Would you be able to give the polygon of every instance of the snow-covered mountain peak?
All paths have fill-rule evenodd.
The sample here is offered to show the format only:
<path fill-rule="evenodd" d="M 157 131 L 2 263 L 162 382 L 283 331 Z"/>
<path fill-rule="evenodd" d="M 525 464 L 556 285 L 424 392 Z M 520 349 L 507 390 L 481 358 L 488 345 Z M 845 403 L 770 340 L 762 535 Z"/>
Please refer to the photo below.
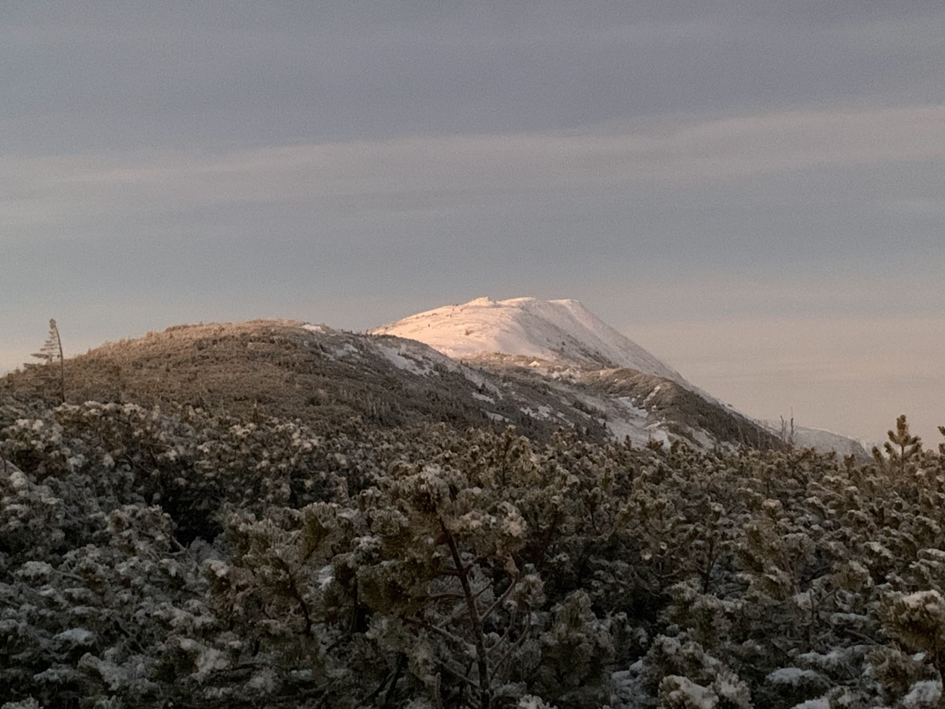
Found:
<path fill-rule="evenodd" d="M 521 356 L 594 368 L 627 368 L 677 381 L 684 386 L 691 388 L 681 375 L 598 318 L 578 301 L 569 299 L 548 301 L 527 297 L 496 301 L 483 297 L 462 305 L 446 306 L 411 316 L 392 324 L 374 330 L 372 334 L 383 334 L 418 340 L 453 358 L 470 359 L 496 353 L 515 356 Z"/>

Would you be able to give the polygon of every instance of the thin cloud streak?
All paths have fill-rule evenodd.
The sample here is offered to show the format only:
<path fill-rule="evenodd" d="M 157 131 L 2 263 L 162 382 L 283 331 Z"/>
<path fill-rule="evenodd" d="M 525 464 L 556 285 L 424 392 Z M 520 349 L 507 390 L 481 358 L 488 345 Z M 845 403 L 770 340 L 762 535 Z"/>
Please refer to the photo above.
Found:
<path fill-rule="evenodd" d="M 669 126 L 601 132 L 559 132 L 506 135 L 465 135 L 301 145 L 200 155 L 189 153 L 101 154 L 38 158 L 7 156 L 2 172 L 7 193 L 0 192 L 0 217 L 21 229 L 62 220 L 89 219 L 211 205 L 304 203 L 313 200 L 335 200 L 343 211 L 345 197 L 403 197 L 403 204 L 375 203 L 377 209 L 407 208 L 419 200 L 434 208 L 454 209 L 466 199 L 474 206 L 493 197 L 593 189 L 595 193 L 624 190 L 640 185 L 676 190 L 704 183 L 727 182 L 815 169 L 866 169 L 913 162 L 938 166 L 945 161 L 945 107 L 917 106 L 869 111 L 812 111 L 727 117 Z M 924 207 L 939 210 L 941 201 Z"/>

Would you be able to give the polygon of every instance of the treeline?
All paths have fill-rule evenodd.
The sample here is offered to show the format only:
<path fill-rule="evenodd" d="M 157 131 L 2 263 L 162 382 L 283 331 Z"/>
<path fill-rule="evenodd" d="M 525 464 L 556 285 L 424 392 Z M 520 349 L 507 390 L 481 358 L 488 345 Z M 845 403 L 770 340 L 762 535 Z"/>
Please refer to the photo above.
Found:
<path fill-rule="evenodd" d="M 937 706 L 945 652 L 945 451 L 925 452 L 901 418 L 886 453 L 868 465 L 802 450 L 754 452 L 591 444 L 565 432 L 540 445 L 516 433 L 434 426 L 382 431 L 351 421 L 332 436 L 317 437 L 297 422 L 268 418 L 236 419 L 191 409 L 170 413 L 129 404 L 38 405 L 20 402 L 0 406 L 0 698 L 11 707 L 592 707 L 791 708 Z"/>

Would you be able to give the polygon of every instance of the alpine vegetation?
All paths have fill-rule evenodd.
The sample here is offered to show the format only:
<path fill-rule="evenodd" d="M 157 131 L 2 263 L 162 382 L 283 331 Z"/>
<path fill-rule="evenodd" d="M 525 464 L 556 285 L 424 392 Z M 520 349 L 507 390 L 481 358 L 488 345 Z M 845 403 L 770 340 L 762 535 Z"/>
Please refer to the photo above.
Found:
<path fill-rule="evenodd" d="M 684 444 L 593 443 L 563 431 L 540 443 L 514 431 L 428 425 L 386 430 L 353 423 L 336 435 L 316 435 L 298 422 L 270 417 L 243 418 L 184 407 L 172 412 L 128 403 L 46 404 L 9 396 L 0 413 L 0 690 L 9 707 L 543 707 L 913 707 L 941 705 L 945 601 L 945 451 L 925 451 L 909 436 L 905 418 L 890 436 L 896 454 L 863 464 L 808 450 L 696 450 Z"/>

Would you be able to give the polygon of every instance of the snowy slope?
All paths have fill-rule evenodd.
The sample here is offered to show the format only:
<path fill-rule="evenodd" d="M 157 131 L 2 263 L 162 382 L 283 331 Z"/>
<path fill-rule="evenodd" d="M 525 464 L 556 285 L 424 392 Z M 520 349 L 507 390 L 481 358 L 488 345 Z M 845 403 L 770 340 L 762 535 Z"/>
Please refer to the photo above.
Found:
<path fill-rule="evenodd" d="M 795 445 L 804 448 L 812 448 L 819 452 L 828 452 L 833 451 L 843 455 L 851 455 L 862 460 L 870 460 L 868 449 L 859 441 L 849 436 L 822 429 L 798 427 L 794 431 Z"/>
<path fill-rule="evenodd" d="M 872 445 L 867 442 L 842 434 L 823 429 L 796 426 L 793 430 L 793 444 L 799 448 L 811 448 L 816 451 L 825 453 L 833 451 L 843 456 L 852 455 L 859 460 L 866 461 L 871 460 L 870 452 Z M 780 424 L 769 420 L 765 425 L 774 434 L 781 435 Z"/>
<path fill-rule="evenodd" d="M 501 301 L 479 298 L 463 305 L 443 307 L 408 317 L 395 323 L 374 330 L 372 334 L 384 334 L 418 340 L 455 359 L 469 359 L 494 353 L 529 357 L 600 369 L 609 368 L 629 368 L 648 374 L 673 380 L 688 388 L 692 387 L 680 374 L 602 321 L 575 300 L 545 301 L 533 298 L 519 298 Z"/>

